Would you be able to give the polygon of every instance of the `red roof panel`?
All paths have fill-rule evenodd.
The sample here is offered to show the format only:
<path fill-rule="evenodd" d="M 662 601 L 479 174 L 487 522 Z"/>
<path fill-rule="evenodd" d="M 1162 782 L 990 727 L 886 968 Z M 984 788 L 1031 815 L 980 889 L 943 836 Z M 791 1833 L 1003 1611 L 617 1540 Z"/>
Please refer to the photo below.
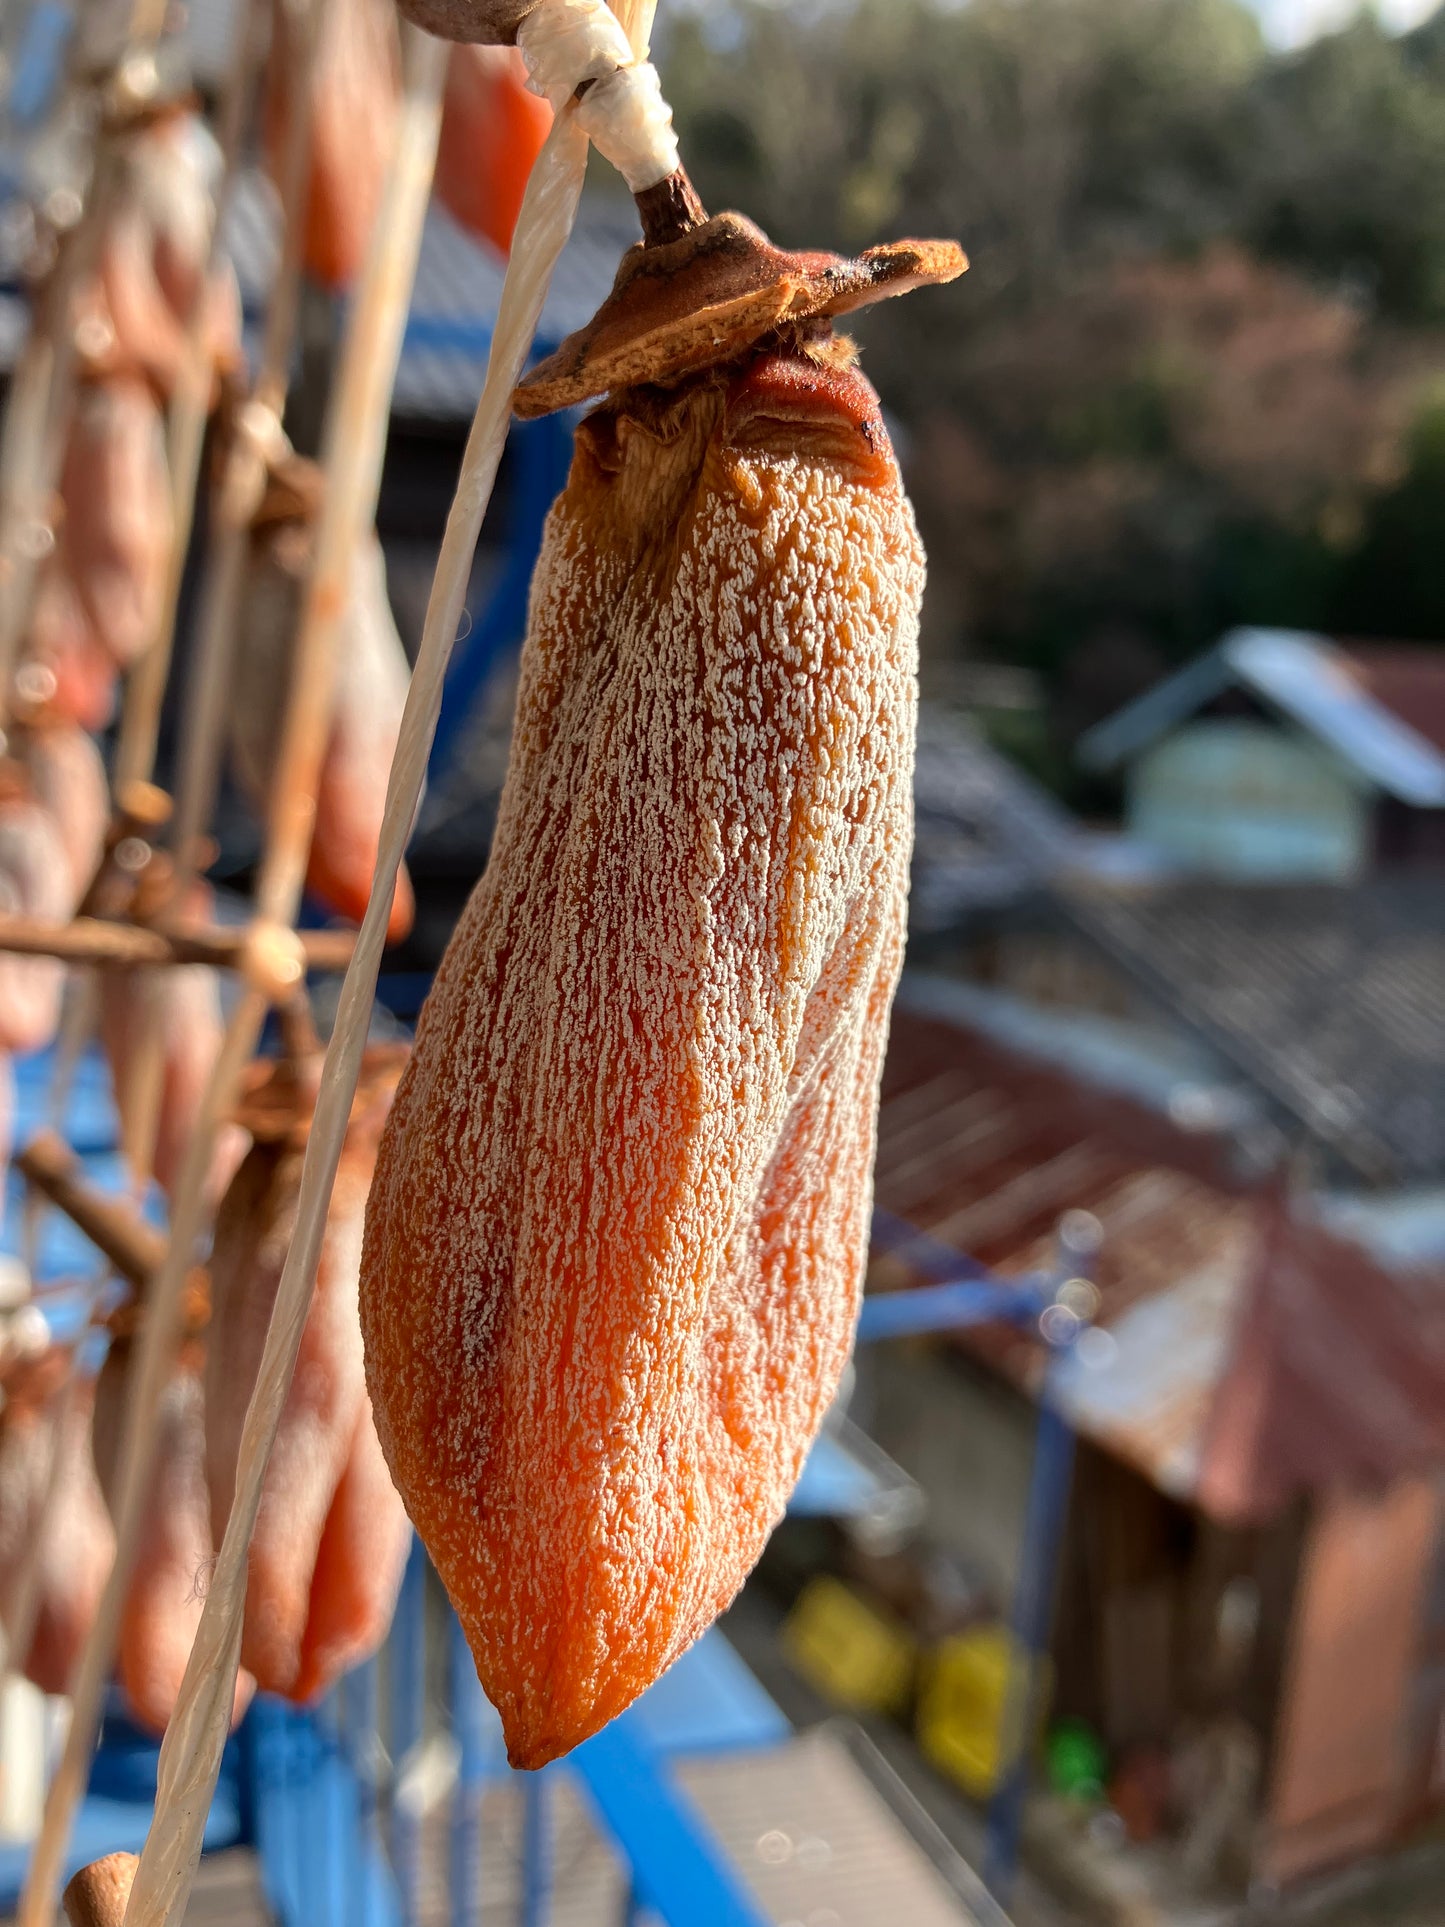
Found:
<path fill-rule="evenodd" d="M 1276 1509 L 1300 1488 L 1385 1476 L 1445 1458 L 1445 1279 L 1385 1271 L 1355 1245 L 1289 1219 L 1275 1193 L 1230 1185 L 1224 1144 L 1185 1132 L 1142 1104 L 1099 1090 L 960 1024 L 901 1009 L 895 1015 L 880 1112 L 876 1194 L 879 1207 L 1006 1275 L 1038 1271 L 1050 1264 L 1055 1225 L 1066 1209 L 1092 1211 L 1105 1233 L 1095 1276 L 1102 1297 L 1098 1323 L 1111 1339 L 1070 1366 L 1062 1392 L 1076 1424 L 1177 1496 L 1193 1498 L 1222 1517 L 1243 1518 Z M 1024 1387 L 1036 1385 L 1043 1359 L 1039 1344 L 1019 1332 L 995 1326 L 961 1340 Z M 873 1266 L 874 1289 L 917 1281 L 897 1257 L 880 1257 Z"/>

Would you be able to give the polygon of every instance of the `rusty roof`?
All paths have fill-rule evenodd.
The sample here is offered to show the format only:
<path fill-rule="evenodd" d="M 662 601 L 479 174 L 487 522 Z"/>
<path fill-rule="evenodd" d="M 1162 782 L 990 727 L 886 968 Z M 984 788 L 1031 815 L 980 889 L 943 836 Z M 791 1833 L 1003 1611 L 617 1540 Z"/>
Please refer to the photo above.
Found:
<path fill-rule="evenodd" d="M 1299 1489 L 1445 1460 L 1445 1278 L 1387 1271 L 1351 1242 L 1289 1218 L 1273 1190 L 1232 1182 L 1226 1142 L 1181 1129 L 1157 1110 L 1008 1047 L 977 1029 L 910 1008 L 907 992 L 895 1014 L 880 1111 L 875 1197 L 880 1208 L 1008 1276 L 1035 1272 L 1049 1263 L 1056 1221 L 1069 1208 L 1090 1211 L 1104 1230 L 1095 1277 L 1101 1296 L 1098 1329 L 1060 1376 L 1061 1396 L 1079 1430 L 1138 1468 L 1164 1491 L 1235 1519 L 1269 1512 Z M 1027 1390 L 1038 1388 L 1044 1353 L 1030 1336 L 996 1327 L 969 1333 L 961 1343 Z M 897 1256 L 881 1256 L 871 1268 L 872 1289 L 920 1282 Z"/>
<path fill-rule="evenodd" d="M 1350 670 L 1361 686 L 1380 704 L 1439 750 L 1445 753 L 1445 648 L 1396 644 L 1343 642 Z"/>

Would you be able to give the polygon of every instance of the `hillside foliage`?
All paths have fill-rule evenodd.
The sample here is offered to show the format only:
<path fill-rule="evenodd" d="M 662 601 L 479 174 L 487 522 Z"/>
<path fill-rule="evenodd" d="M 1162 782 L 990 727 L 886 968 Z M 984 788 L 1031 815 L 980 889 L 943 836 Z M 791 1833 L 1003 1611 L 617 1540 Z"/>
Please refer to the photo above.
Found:
<path fill-rule="evenodd" d="M 1407 640 L 1445 637 L 1445 20 L 1393 38 L 1370 15 L 1294 54 L 1272 51 L 1239 0 L 715 0 L 673 15 L 659 54 L 692 171 L 708 205 L 749 211 L 781 242 L 853 249 L 884 236 L 937 233 L 962 238 L 973 266 L 957 287 L 888 307 L 862 321 L 867 364 L 894 417 L 933 565 L 925 647 L 935 667 L 963 656 L 1020 663 L 1041 672 L 1060 741 L 1237 621 L 1276 623 Z"/>

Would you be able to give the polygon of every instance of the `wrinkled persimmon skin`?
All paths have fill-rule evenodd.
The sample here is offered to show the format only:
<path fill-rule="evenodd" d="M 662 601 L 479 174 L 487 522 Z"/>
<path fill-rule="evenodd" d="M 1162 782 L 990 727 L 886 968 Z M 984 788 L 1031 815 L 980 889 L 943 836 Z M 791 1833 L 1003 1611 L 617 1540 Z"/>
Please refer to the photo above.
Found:
<path fill-rule="evenodd" d="M 850 1352 L 866 1254 L 878 1076 L 904 937 L 922 554 L 871 388 L 852 368 L 793 356 L 756 356 L 743 369 L 667 395 L 631 390 L 587 420 L 537 568 L 510 767 L 491 858 L 441 967 L 385 1132 L 368 1210 L 360 1299 L 369 1383 L 391 1471 L 457 1608 L 516 1766 L 536 1767 L 574 1747 L 643 1692 L 734 1596 L 783 1510 Z"/>

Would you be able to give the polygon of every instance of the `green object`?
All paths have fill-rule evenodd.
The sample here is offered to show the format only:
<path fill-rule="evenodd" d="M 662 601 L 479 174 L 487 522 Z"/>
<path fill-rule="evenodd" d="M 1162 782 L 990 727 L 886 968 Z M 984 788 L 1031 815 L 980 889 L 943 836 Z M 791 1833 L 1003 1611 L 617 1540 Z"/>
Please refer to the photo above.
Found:
<path fill-rule="evenodd" d="M 1106 1746 L 1100 1736 L 1083 1720 L 1067 1719 L 1058 1722 L 1050 1731 L 1046 1748 L 1050 1784 L 1056 1792 L 1071 1798 L 1090 1800 L 1101 1798 L 1106 1784 L 1108 1763 Z"/>

